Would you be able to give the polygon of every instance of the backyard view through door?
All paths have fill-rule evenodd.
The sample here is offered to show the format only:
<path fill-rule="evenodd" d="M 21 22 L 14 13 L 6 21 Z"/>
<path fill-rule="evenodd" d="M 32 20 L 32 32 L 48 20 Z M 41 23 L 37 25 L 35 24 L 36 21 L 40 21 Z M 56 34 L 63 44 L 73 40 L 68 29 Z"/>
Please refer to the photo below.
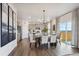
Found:
<path fill-rule="evenodd" d="M 61 38 L 61 42 L 62 42 L 68 45 L 71 45 L 72 39 L 72 22 L 70 21 L 66 21 L 61 23 L 60 24 L 60 28 Z"/>

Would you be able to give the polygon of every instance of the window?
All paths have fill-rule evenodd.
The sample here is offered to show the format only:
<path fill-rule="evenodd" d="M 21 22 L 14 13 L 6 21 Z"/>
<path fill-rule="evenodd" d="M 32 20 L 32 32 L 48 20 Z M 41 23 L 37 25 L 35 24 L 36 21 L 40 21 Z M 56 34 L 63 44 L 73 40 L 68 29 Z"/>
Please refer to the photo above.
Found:
<path fill-rule="evenodd" d="M 60 23 L 60 31 L 65 31 L 66 29 L 66 23 Z"/>
<path fill-rule="evenodd" d="M 59 27 L 60 25 L 60 31 L 71 31 L 71 22 L 62 22 L 64 23 L 60 23 Z"/>
<path fill-rule="evenodd" d="M 71 31 L 72 28 L 70 27 L 72 26 L 71 23 L 72 22 L 67 22 L 67 31 Z"/>

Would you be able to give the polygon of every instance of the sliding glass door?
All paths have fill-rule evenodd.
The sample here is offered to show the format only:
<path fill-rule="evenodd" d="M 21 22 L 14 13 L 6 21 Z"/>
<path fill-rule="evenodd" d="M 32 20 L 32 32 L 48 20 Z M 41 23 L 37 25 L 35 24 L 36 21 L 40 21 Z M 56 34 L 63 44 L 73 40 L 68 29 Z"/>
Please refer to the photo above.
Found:
<path fill-rule="evenodd" d="M 60 23 L 60 29 L 61 37 L 61 41 L 67 44 L 71 44 L 72 36 L 72 25 L 71 21 L 67 21 Z"/>
<path fill-rule="evenodd" d="M 72 13 L 69 13 L 65 15 L 60 17 L 59 20 L 59 30 L 61 34 L 61 38 L 60 36 L 61 39 L 61 43 L 62 41 L 63 43 L 71 45 L 72 37 Z"/>
<path fill-rule="evenodd" d="M 66 37 L 67 42 L 65 43 L 70 44 L 71 44 L 72 38 L 72 22 L 71 21 L 67 21 L 66 25 L 67 23 L 66 28 L 67 26 L 66 31 L 66 35 L 67 39 Z"/>

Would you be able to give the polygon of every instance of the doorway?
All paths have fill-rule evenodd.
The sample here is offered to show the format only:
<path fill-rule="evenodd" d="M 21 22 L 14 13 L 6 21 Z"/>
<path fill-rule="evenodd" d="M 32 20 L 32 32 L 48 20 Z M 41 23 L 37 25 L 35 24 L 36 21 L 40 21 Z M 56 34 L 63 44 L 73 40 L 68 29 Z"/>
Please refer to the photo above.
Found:
<path fill-rule="evenodd" d="M 17 28 L 17 42 L 21 41 L 22 39 L 22 30 L 21 26 L 18 25 Z"/>
<path fill-rule="evenodd" d="M 70 21 L 66 21 L 61 23 L 60 24 L 60 31 L 61 35 L 60 39 L 61 37 L 61 42 L 66 44 L 67 45 L 71 45 L 72 39 L 72 22 Z"/>

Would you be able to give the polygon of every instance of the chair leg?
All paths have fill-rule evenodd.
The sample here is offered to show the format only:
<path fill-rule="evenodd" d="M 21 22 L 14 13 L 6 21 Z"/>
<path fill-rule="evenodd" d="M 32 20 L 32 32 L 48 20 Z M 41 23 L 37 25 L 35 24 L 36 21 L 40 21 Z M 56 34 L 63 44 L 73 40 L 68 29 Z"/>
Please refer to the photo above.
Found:
<path fill-rule="evenodd" d="M 30 46 L 31 48 L 31 44 L 30 42 Z"/>
<path fill-rule="evenodd" d="M 35 43 L 35 48 L 37 48 L 37 43 Z"/>

